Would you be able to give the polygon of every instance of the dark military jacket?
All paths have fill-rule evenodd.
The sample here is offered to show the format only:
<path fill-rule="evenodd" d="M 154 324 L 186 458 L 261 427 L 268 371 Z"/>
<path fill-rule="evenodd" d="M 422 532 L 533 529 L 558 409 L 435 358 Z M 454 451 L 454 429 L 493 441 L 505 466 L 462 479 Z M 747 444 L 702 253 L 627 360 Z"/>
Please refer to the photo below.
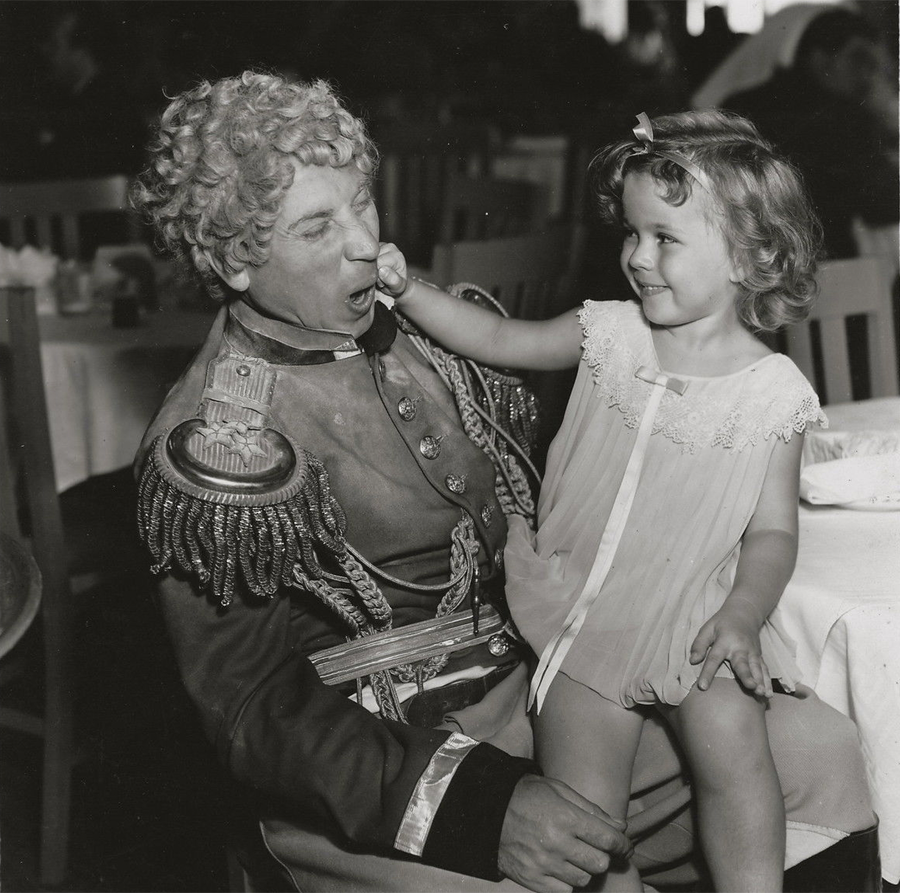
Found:
<path fill-rule="evenodd" d="M 495 880 L 500 831 L 511 792 L 521 776 L 537 767 L 463 735 L 415 726 L 371 714 L 337 688 L 323 684 L 307 656 L 353 635 L 345 619 L 317 596 L 310 580 L 319 559 L 329 582 L 338 568 L 328 552 L 343 536 L 359 556 L 390 576 L 376 576 L 396 627 L 434 617 L 442 592 L 411 590 L 390 579 L 431 585 L 448 581 L 452 535 L 464 512 L 472 521 L 481 581 L 499 580 L 507 526 L 495 492 L 495 464 L 467 437 L 450 390 L 422 352 L 380 306 L 376 318 L 389 332 L 366 351 L 352 343 L 337 351 L 310 350 L 306 331 L 263 316 L 242 300 L 222 309 L 202 349 L 167 397 L 148 430 L 135 465 L 142 478 L 141 524 L 161 568 L 161 602 L 184 682 L 223 761 L 237 779 L 308 827 L 327 830 L 368 851 L 406 851 L 433 865 Z M 228 493 L 229 479 L 255 475 L 261 488 L 303 503 L 304 524 L 285 524 L 274 533 L 264 527 L 274 508 L 229 509 L 245 497 Z M 257 558 L 274 539 L 304 540 L 307 529 L 313 545 L 300 542 L 295 564 L 313 568 L 309 577 L 255 570 Z M 304 475 L 272 467 L 295 456 Z M 154 483 L 162 493 L 178 490 L 171 505 L 151 490 Z M 204 529 L 196 507 L 200 503 L 211 519 Z M 219 568 L 203 558 L 220 550 Z M 221 545 L 230 539 L 235 555 Z"/>

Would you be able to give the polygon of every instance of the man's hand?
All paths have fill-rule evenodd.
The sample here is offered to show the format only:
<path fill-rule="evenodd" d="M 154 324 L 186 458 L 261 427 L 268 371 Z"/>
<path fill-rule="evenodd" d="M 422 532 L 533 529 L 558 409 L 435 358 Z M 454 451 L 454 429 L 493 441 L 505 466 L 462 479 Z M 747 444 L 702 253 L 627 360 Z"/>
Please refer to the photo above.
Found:
<path fill-rule="evenodd" d="M 611 857 L 629 856 L 633 848 L 623 832 L 626 823 L 611 818 L 600 808 L 560 781 L 527 774 L 517 784 L 508 807 L 501 834 L 498 862 L 499 869 L 505 876 L 534 891 L 571 891 L 573 887 L 586 885 L 593 876 L 607 871 Z"/>

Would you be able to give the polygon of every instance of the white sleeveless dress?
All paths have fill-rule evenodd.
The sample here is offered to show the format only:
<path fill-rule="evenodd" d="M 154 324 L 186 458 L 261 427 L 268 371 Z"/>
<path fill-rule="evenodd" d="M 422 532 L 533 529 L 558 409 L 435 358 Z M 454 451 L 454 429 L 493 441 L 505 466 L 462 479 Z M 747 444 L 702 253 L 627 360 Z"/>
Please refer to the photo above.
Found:
<path fill-rule="evenodd" d="M 721 606 L 730 590 L 744 532 L 754 512 L 775 444 L 803 431 L 809 423 L 827 424 L 812 387 L 789 358 L 774 353 L 735 373 L 716 377 L 669 376 L 660 370 L 649 327 L 637 302 L 586 302 L 579 313 L 584 332 L 582 361 L 562 425 L 551 447 L 539 505 L 537 534 L 532 533 L 522 519 L 512 516 L 505 556 L 509 605 L 516 626 L 543 660 L 532 688 L 540 701 L 558 669 L 623 707 L 652 703 L 679 704 L 695 683 L 702 666 L 689 664 L 690 645 L 704 622 Z M 761 632 L 762 653 L 771 673 L 789 692 L 799 680 L 792 641 L 769 621 Z M 726 663 L 716 675 L 732 676 Z"/>

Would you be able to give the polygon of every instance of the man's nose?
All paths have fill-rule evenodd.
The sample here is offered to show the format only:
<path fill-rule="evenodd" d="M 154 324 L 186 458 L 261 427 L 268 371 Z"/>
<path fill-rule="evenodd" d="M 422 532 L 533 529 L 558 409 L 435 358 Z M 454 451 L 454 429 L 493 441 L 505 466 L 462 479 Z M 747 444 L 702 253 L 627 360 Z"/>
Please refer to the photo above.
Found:
<path fill-rule="evenodd" d="M 360 260 L 373 261 L 378 257 L 379 245 L 377 228 L 374 228 L 364 220 L 357 220 L 347 234 L 345 249 L 346 256 L 351 260 Z"/>

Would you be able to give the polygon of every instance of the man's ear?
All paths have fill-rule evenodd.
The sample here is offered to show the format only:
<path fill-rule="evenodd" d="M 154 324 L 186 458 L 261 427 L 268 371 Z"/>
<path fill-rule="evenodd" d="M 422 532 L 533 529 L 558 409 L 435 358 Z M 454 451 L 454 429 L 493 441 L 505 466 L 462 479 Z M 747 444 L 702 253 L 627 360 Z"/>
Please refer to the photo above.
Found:
<path fill-rule="evenodd" d="M 246 267 L 235 273 L 230 273 L 225 270 L 219 259 L 208 250 L 203 251 L 205 257 L 219 277 L 233 290 L 239 292 L 247 291 L 249 287 L 249 276 Z"/>

